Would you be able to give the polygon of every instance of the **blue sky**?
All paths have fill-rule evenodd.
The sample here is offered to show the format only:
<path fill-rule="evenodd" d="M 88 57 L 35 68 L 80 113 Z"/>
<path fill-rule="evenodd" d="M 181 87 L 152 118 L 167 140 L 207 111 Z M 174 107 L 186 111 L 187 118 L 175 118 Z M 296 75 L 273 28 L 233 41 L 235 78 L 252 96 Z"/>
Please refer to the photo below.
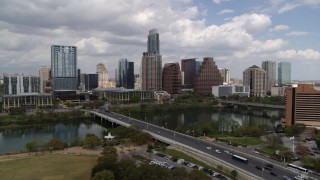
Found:
<path fill-rule="evenodd" d="M 231 77 L 242 78 L 242 72 L 253 64 L 260 66 L 263 60 L 287 61 L 292 63 L 292 78 L 299 80 L 320 80 L 320 37 L 320 0 L 160 0 L 93 0 L 89 1 L 75 0 L 70 1 L 32 0 L 27 1 L 13 0 L 0 0 L 0 73 L 15 73 L 36 74 L 39 66 L 50 66 L 50 48 L 51 44 L 72 45 L 78 47 L 78 65 L 82 72 L 94 73 L 97 63 L 104 63 L 109 71 L 109 77 L 113 77 L 119 58 L 125 58 L 135 63 L 135 73 L 139 72 L 142 54 L 147 48 L 146 44 L 148 31 L 153 28 L 158 28 L 160 35 L 160 50 L 163 57 L 163 64 L 171 62 L 180 62 L 184 58 L 193 58 L 214 57 L 219 68 L 229 68 L 231 72 Z"/>

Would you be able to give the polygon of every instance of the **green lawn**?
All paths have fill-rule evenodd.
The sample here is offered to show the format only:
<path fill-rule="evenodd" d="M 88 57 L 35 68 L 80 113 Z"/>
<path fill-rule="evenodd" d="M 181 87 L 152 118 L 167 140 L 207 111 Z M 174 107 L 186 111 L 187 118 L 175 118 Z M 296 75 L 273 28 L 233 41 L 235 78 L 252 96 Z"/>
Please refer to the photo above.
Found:
<path fill-rule="evenodd" d="M 260 139 L 253 137 L 234 137 L 228 136 L 230 137 L 220 137 L 220 139 L 223 139 L 232 143 L 234 143 L 250 146 L 262 144 L 266 143 Z"/>
<path fill-rule="evenodd" d="M 287 151 L 288 149 L 288 148 L 281 146 L 276 147 L 278 148 L 272 148 L 267 146 L 263 146 L 265 147 L 259 149 L 259 151 L 265 154 L 270 155 L 270 156 L 274 154 L 276 150 L 283 151 Z"/>
<path fill-rule="evenodd" d="M 23 159 L 4 161 L 0 161 L 0 179 L 3 180 L 15 179 L 24 180 L 59 180 L 71 180 L 75 179 L 80 180 L 86 180 L 90 179 L 90 175 L 92 167 L 97 163 L 97 156 L 90 156 L 60 155 L 56 155 L 51 154 L 47 155 L 32 156 Z"/>

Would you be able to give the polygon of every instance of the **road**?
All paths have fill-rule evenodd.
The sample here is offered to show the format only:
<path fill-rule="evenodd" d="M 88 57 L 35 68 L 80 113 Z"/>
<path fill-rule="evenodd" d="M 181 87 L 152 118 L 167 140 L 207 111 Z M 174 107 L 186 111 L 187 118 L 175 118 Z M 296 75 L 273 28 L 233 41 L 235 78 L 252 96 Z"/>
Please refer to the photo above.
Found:
<path fill-rule="evenodd" d="M 167 129 L 142 121 L 111 112 L 106 112 L 103 110 L 99 110 L 98 112 L 105 115 L 113 118 L 128 124 L 136 126 L 148 132 L 159 135 L 185 145 L 214 157 L 222 161 L 227 162 L 243 170 L 251 173 L 264 179 L 282 179 L 283 175 L 285 175 L 293 179 L 296 174 L 290 171 L 285 167 L 270 161 L 270 159 L 258 155 L 254 156 L 250 150 L 243 149 L 241 150 L 227 145 L 223 145 L 219 143 L 213 143 L 205 141 L 195 138 L 191 136 L 180 133 Z M 226 150 L 237 155 L 247 158 L 249 163 L 247 164 L 234 160 L 231 155 L 229 155 L 224 152 Z M 256 166 L 262 166 L 268 163 L 275 165 L 272 170 L 277 176 L 270 175 L 270 171 L 266 170 L 263 171 L 256 168 Z M 216 150 L 218 150 L 222 153 L 217 153 Z"/>

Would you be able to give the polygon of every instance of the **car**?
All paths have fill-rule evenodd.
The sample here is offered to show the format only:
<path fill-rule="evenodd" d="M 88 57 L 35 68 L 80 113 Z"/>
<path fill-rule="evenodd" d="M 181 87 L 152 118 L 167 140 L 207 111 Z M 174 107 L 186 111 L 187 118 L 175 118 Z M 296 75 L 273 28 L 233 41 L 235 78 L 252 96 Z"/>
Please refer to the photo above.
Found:
<path fill-rule="evenodd" d="M 217 178 L 221 176 L 219 173 L 213 173 L 213 175 L 211 176 L 217 177 Z"/>
<path fill-rule="evenodd" d="M 271 164 L 266 164 L 267 167 L 273 168 L 274 166 Z"/>
<path fill-rule="evenodd" d="M 275 172 L 271 171 L 270 170 L 270 174 L 274 176 L 278 176 L 277 175 Z"/>
<path fill-rule="evenodd" d="M 209 146 L 207 147 L 206 148 L 206 149 L 211 150 L 211 147 Z"/>
<path fill-rule="evenodd" d="M 160 134 L 160 131 L 157 131 L 158 134 Z"/>
<path fill-rule="evenodd" d="M 221 180 L 226 180 L 228 179 L 224 176 L 222 176 L 218 179 Z"/>
<path fill-rule="evenodd" d="M 221 151 L 217 149 L 214 151 L 219 154 L 221 154 Z"/>
<path fill-rule="evenodd" d="M 231 154 L 229 151 L 225 150 L 224 152 L 229 155 Z"/>
<path fill-rule="evenodd" d="M 260 165 L 256 165 L 256 167 L 255 168 L 259 170 L 262 170 L 262 167 Z"/>
<path fill-rule="evenodd" d="M 266 170 L 270 170 L 269 171 L 273 168 L 267 167 L 269 166 L 264 166 L 265 171 Z"/>
<path fill-rule="evenodd" d="M 283 175 L 282 179 L 287 180 L 291 180 L 288 176 L 284 175 Z"/>
<path fill-rule="evenodd" d="M 178 159 L 177 162 L 179 164 L 183 164 L 184 161 L 185 163 L 184 159 Z"/>

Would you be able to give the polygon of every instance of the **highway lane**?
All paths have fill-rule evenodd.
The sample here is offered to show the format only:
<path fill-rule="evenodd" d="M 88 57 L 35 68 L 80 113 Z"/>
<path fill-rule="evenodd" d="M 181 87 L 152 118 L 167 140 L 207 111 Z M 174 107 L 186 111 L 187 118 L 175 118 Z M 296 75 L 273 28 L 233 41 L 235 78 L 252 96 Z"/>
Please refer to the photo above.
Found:
<path fill-rule="evenodd" d="M 229 163 L 242 169 L 265 179 L 282 179 L 283 174 L 293 179 L 294 179 L 295 174 L 285 168 L 279 168 L 276 166 L 271 170 L 276 173 L 277 177 L 272 175 L 266 170 L 262 171 L 256 168 L 257 165 L 262 166 L 266 164 L 260 160 L 241 154 L 237 150 L 226 147 L 222 147 L 218 144 L 205 141 L 180 133 L 142 121 L 138 120 L 118 114 L 110 112 L 106 112 L 100 109 L 99 113 L 101 113 L 121 121 L 138 127 L 149 132 L 160 135 L 164 137 L 175 141 L 193 148 L 215 157 L 221 160 Z M 245 164 L 238 161 L 232 159 L 232 157 L 224 152 L 226 150 L 234 154 L 236 154 L 241 156 L 247 158 L 249 163 Z M 271 164 L 274 164 L 266 159 L 263 159 Z M 217 153 L 216 150 L 220 150 L 221 153 Z"/>

